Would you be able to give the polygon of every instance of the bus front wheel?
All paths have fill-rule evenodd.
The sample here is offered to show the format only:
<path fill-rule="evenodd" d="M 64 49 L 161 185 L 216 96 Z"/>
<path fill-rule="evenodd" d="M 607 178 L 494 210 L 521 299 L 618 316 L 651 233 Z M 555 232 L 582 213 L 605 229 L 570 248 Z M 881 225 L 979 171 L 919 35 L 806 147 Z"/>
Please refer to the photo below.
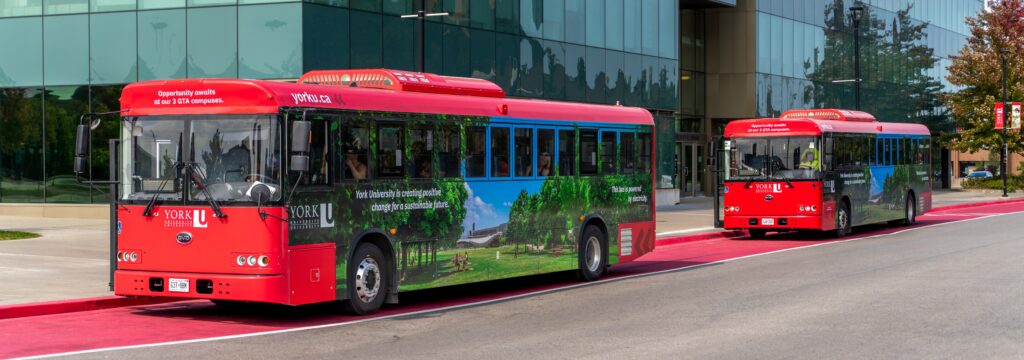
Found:
<path fill-rule="evenodd" d="M 763 239 L 766 235 L 767 231 L 762 229 L 748 229 L 749 237 L 751 239 Z"/>
<path fill-rule="evenodd" d="M 841 203 L 837 210 L 836 217 L 836 229 L 834 233 L 835 237 L 840 238 L 844 237 L 850 233 L 851 227 L 850 215 L 849 206 L 845 203 Z"/>
<path fill-rule="evenodd" d="M 387 263 L 382 251 L 376 245 L 369 243 L 360 243 L 356 249 L 351 260 L 348 264 L 347 277 L 347 287 L 348 299 L 343 302 L 346 311 L 356 315 L 366 315 L 376 313 L 383 304 L 389 290 L 389 278 L 386 272 L 388 268 Z"/>
<path fill-rule="evenodd" d="M 604 232 L 596 226 L 590 225 L 585 228 L 578 250 L 579 256 L 579 267 L 578 274 L 580 279 L 584 281 L 593 281 L 599 279 L 605 272 L 607 261 L 606 251 L 607 247 L 607 241 Z"/>

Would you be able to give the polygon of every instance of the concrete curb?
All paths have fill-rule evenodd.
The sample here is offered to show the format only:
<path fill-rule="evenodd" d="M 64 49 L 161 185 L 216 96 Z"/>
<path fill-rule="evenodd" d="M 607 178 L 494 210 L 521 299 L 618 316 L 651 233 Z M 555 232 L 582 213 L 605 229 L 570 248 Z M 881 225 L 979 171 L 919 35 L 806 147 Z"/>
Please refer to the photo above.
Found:
<path fill-rule="evenodd" d="M 88 311 L 132 306 L 149 305 L 188 300 L 176 298 L 134 298 L 115 296 L 65 300 L 46 302 L 0 306 L 0 320 L 5 319 Z M 725 230 L 656 239 L 656 246 L 665 246 L 700 241 L 720 239 L 732 239 L 749 235 L 745 230 Z M 949 205 L 933 208 L 929 211 L 941 211 L 1002 204 L 1024 202 L 1024 199 L 1013 199 Z"/>
<path fill-rule="evenodd" d="M 6 319 L 76 312 L 97 310 L 130 306 L 147 305 L 178 301 L 183 299 L 165 298 L 133 298 L 117 296 L 108 296 L 105 297 L 63 300 L 45 302 L 0 306 L 0 320 Z"/>

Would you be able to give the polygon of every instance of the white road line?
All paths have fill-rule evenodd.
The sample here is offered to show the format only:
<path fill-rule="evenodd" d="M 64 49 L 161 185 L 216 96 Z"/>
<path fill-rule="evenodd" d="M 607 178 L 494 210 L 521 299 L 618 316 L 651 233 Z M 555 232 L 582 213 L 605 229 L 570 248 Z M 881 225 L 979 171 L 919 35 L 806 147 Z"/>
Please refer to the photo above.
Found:
<path fill-rule="evenodd" d="M 668 231 L 657 233 L 656 232 L 656 236 L 674 235 L 705 231 L 716 229 L 713 227 L 701 227 L 699 228 L 694 228 L 679 230 Z"/>
<path fill-rule="evenodd" d="M 630 275 L 550 289 L 542 290 L 504 297 L 457 305 L 365 319 L 303 327 L 225 336 L 147 344 L 112 347 L 32 356 L 15 359 L 35 359 L 85 354 L 101 352 L 163 346 L 200 343 L 279 334 L 352 325 L 373 321 L 391 319 L 460 309 L 501 302 L 540 295 L 589 286 L 593 286 L 611 282 L 656 275 L 721 264 L 756 257 L 803 249 L 875 238 L 899 234 L 912 231 L 958 223 L 966 222 L 1019 213 L 1019 212 L 991 214 L 990 215 L 971 219 L 958 220 L 906 229 L 884 234 L 878 234 L 864 237 L 833 241 L 731 258 L 717 261 L 646 273 Z"/>

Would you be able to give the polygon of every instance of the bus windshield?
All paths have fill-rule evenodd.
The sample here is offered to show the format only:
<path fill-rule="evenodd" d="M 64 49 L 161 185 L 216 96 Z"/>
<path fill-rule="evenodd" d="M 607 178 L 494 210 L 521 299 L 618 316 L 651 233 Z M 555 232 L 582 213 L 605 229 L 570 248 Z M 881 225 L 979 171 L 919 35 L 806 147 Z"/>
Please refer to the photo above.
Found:
<path fill-rule="evenodd" d="M 251 190 L 256 184 L 266 184 L 271 190 L 272 197 L 263 201 L 273 201 L 281 199 L 281 164 L 277 116 L 267 115 L 241 115 L 219 116 L 158 116 L 137 118 L 124 122 L 122 133 L 125 178 L 132 181 L 125 181 L 124 200 L 149 200 L 155 196 L 160 200 L 182 200 L 185 186 L 189 188 L 189 201 L 208 201 L 206 190 L 214 200 L 223 202 L 252 201 Z M 184 167 L 196 172 L 197 177 L 182 176 Z M 204 183 L 206 191 L 202 189 L 196 178 Z"/>
<path fill-rule="evenodd" d="M 793 137 L 739 138 L 731 140 L 731 148 L 729 154 L 729 169 L 725 180 L 806 180 L 819 178 L 821 158 L 820 147 L 820 141 L 817 137 L 807 136 Z"/>

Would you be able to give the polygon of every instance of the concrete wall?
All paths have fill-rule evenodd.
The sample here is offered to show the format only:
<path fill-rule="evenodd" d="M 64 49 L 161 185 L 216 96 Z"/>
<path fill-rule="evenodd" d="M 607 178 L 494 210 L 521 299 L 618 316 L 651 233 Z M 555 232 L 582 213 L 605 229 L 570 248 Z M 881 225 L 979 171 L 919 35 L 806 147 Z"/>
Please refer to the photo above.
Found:
<path fill-rule="evenodd" d="M 105 204 L 22 204 L 13 203 L 9 204 L 0 204 L 0 216 L 42 217 L 47 218 L 66 218 L 89 219 L 107 219 L 109 216 L 109 206 Z"/>

